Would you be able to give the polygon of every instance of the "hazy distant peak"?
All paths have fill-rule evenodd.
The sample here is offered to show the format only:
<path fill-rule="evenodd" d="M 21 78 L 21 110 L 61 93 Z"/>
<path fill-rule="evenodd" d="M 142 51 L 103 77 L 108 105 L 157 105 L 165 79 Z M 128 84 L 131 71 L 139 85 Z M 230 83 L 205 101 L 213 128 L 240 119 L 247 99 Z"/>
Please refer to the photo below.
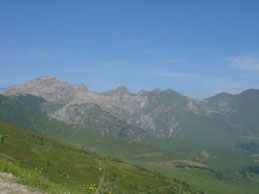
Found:
<path fill-rule="evenodd" d="M 233 95 L 226 92 L 222 92 L 217 94 L 219 96 L 229 96 Z"/>
<path fill-rule="evenodd" d="M 85 83 L 80 83 L 82 84 L 77 84 L 73 85 L 73 88 L 79 91 L 88 91 L 88 88 L 83 84 Z"/>
<path fill-rule="evenodd" d="M 170 94 L 173 94 L 186 97 L 187 98 L 186 96 L 185 96 L 181 93 L 174 90 L 170 88 L 167 89 L 163 91 Z"/>
<path fill-rule="evenodd" d="M 129 94 L 129 92 L 126 86 L 125 85 L 121 85 L 123 86 L 119 86 L 118 88 L 102 93 L 105 95 L 110 95 L 108 96 L 113 95 L 120 95 Z"/>
<path fill-rule="evenodd" d="M 259 94 L 259 90 L 257 89 L 249 89 L 247 90 L 246 90 L 240 93 L 240 95 L 244 95 L 249 94 L 250 95 L 255 94 Z"/>
<path fill-rule="evenodd" d="M 146 89 L 141 89 L 137 94 L 137 95 L 141 95 L 148 92 L 149 91 L 144 90 Z"/>
<path fill-rule="evenodd" d="M 180 93 L 176 91 L 171 88 L 167 88 L 165 91 L 173 92 L 177 93 L 181 94 Z"/>
<path fill-rule="evenodd" d="M 209 100 L 218 99 L 222 99 L 227 98 L 233 95 L 225 92 L 220 92 L 222 93 L 219 93 L 214 96 L 207 98 Z"/>
<path fill-rule="evenodd" d="M 169 88 L 164 91 L 166 92 L 177 92 L 175 91 L 170 88 Z"/>
<path fill-rule="evenodd" d="M 158 88 L 155 89 L 151 91 L 154 92 L 159 93 L 163 91 L 162 89 Z"/>
<path fill-rule="evenodd" d="M 41 77 L 40 77 L 34 80 L 56 80 L 56 77 L 52 76 L 43 76 Z"/>
<path fill-rule="evenodd" d="M 37 78 L 33 80 L 30 82 L 28 83 L 37 84 L 45 84 L 60 83 L 64 83 L 66 82 L 62 82 L 56 79 L 56 77 L 48 76 L 44 76 Z"/>
<path fill-rule="evenodd" d="M 124 85 L 120 86 L 114 91 L 121 93 L 128 93 L 128 91 L 127 87 Z"/>

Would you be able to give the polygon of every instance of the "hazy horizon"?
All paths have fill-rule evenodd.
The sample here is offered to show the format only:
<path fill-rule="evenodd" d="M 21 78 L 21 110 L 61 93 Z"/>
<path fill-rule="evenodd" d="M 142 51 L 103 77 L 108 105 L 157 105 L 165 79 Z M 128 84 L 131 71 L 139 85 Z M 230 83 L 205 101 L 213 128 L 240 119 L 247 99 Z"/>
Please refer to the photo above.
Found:
<path fill-rule="evenodd" d="M 205 1 L 201 0 L 193 2 L 189 1 L 174 2 L 170 1 L 132 1 L 128 2 L 108 1 L 93 2 L 89 1 L 47 1 L 41 2 L 28 0 L 22 1 L 0 1 L 0 88 L 5 88 L 18 83 L 24 83 L 44 75 L 54 76 L 58 79 L 72 84 L 83 83 L 91 90 L 99 92 L 113 89 L 121 85 L 126 85 L 130 92 L 135 93 L 142 89 L 151 90 L 158 88 L 165 89 L 170 88 L 187 96 L 198 98 L 205 98 L 223 92 L 235 94 L 250 88 L 258 88 L 259 78 L 259 22 L 259 1 Z"/>
<path fill-rule="evenodd" d="M 44 76 L 38 77 L 34 79 L 27 81 L 23 83 L 19 83 L 13 84 L 16 85 L 21 85 L 37 79 L 38 79 L 42 77 L 52 77 L 56 79 L 58 81 L 67 83 L 71 85 L 77 85 L 84 84 L 84 86 L 88 88 L 89 91 L 99 93 L 99 94 L 104 92 L 108 92 L 109 91 L 118 89 L 120 87 L 126 87 L 129 93 L 136 95 L 143 90 L 147 91 L 148 92 L 153 91 L 157 89 L 161 89 L 163 91 L 170 89 L 171 89 L 182 94 L 182 95 L 196 99 L 204 99 L 212 97 L 220 93 L 227 93 L 233 95 L 239 94 L 247 90 L 254 89 L 258 90 L 258 88 L 248 88 L 239 92 L 235 93 L 232 93 L 224 91 L 217 93 L 213 95 L 202 98 L 197 97 L 189 96 L 185 94 L 173 89 L 174 88 L 167 88 L 163 89 L 159 88 L 154 88 L 150 90 L 148 90 L 144 88 L 140 89 L 139 91 L 135 92 L 130 91 L 128 87 L 125 85 L 118 85 L 117 87 L 113 88 L 107 90 L 99 91 L 93 89 L 89 89 L 89 87 L 84 83 L 83 82 L 79 83 L 71 83 L 64 80 L 61 80 L 54 76 L 46 75 Z M 14 86 L 12 85 L 9 86 L 4 88 L 0 88 L 1 89 L 10 88 L 8 87 Z"/>

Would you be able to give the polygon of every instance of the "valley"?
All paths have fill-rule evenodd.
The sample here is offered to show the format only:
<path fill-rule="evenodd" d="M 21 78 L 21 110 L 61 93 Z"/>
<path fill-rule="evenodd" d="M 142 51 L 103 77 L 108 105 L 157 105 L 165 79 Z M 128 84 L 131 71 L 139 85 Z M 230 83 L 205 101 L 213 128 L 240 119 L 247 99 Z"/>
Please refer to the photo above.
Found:
<path fill-rule="evenodd" d="M 84 101 L 80 103 L 70 102 L 63 99 L 63 102 L 49 101 L 43 98 L 44 94 L 39 94 L 35 96 L 31 94 L 36 92 L 21 93 L 19 89 L 15 95 L 7 93 L 9 97 L 0 95 L 0 120 L 23 128 L 71 143 L 80 147 L 105 156 L 117 158 L 112 160 L 136 165 L 144 169 L 149 169 L 164 176 L 169 180 L 177 184 L 184 185 L 192 190 L 210 193 L 241 193 L 257 193 L 259 186 L 258 180 L 259 176 L 256 170 L 258 166 L 256 149 L 247 150 L 247 146 L 241 146 L 238 150 L 235 142 L 240 143 L 237 145 L 246 145 L 250 142 L 243 136 L 223 136 L 223 134 L 228 134 L 232 131 L 223 131 L 224 127 L 232 125 L 229 119 L 221 118 L 223 113 L 214 113 L 219 115 L 214 118 L 209 115 L 190 119 L 187 113 L 177 113 L 189 122 L 193 122 L 199 124 L 199 128 L 190 128 L 191 132 L 186 131 L 185 133 L 199 133 L 202 128 L 205 129 L 208 122 L 215 123 L 219 119 L 222 126 L 221 131 L 216 133 L 206 133 L 212 138 L 226 138 L 229 140 L 227 144 L 221 141 L 216 143 L 202 141 L 198 141 L 194 138 L 188 139 L 188 135 L 171 136 L 157 135 L 157 131 L 144 129 L 139 125 L 131 125 L 129 121 L 125 121 L 117 117 L 115 112 L 110 112 L 103 106 L 89 102 Z M 16 156 L 1 152 L 3 157 L 9 159 Z M 110 168 L 105 161 L 103 164 L 105 172 Z M 113 91 L 106 93 L 97 95 L 111 96 Z M 169 102 L 178 102 L 179 100 L 169 98 Z M 181 126 L 187 126 L 191 124 L 181 122 Z M 253 140 L 252 145 L 256 146 L 258 142 Z M 183 100 L 181 106 L 189 102 Z M 179 122 L 176 126 L 180 125 L 180 120 L 174 121 L 172 122 Z M 250 131 L 247 135 L 253 132 L 252 126 Z M 167 101 L 162 97 L 162 103 Z M 179 93 L 175 94 L 181 99 Z M 157 106 L 154 102 L 151 106 Z M 108 175 L 102 177 L 105 180 Z M 183 186 L 175 186 L 179 189 Z M 100 181 L 94 180 L 95 184 Z M 178 107 L 174 103 L 173 107 Z M 164 114 L 163 118 L 168 118 Z M 123 94 L 126 92 L 124 87 Z M 211 128 L 208 130 L 217 130 Z M 216 123 L 213 127 L 218 126 Z M 101 175 L 96 179 L 100 179 Z"/>

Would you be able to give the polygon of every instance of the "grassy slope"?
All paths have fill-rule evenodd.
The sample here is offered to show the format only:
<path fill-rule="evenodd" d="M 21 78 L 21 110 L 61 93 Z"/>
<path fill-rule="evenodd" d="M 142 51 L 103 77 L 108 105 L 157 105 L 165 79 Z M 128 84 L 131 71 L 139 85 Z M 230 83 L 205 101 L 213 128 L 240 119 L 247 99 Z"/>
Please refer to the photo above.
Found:
<path fill-rule="evenodd" d="M 188 142 L 175 138 L 162 139 L 162 140 L 154 138 L 146 138 L 144 143 L 151 144 L 162 149 L 189 156 L 191 156 L 202 162 L 211 166 L 217 168 L 224 170 L 239 171 L 243 166 L 256 165 L 251 158 L 249 152 L 245 152 L 240 150 L 229 148 L 221 148 L 200 144 L 196 144 Z"/>
<path fill-rule="evenodd" d="M 258 183 L 239 177 L 224 173 L 222 178 L 218 178 L 210 172 L 205 170 L 193 169 L 187 169 L 189 168 L 181 169 L 177 168 L 173 165 L 168 166 L 150 165 L 145 167 L 147 168 L 158 171 L 169 177 L 173 178 L 177 177 L 177 178 L 186 182 L 196 189 L 201 189 L 206 192 L 210 194 L 259 194 L 259 187 Z"/>
<path fill-rule="evenodd" d="M 173 182 L 159 174 L 129 164 L 113 158 L 104 156 L 79 147 L 62 142 L 55 139 L 44 136 L 6 123 L 0 122 L 1 143 L 0 142 L 1 158 L 6 158 L 10 161 L 0 160 L 0 169 L 12 172 L 16 175 L 21 177 L 25 183 L 40 187 L 42 189 L 53 193 L 61 191 L 70 191 L 74 193 L 84 193 L 83 184 L 88 185 L 95 184 L 97 188 L 99 181 L 103 178 L 102 188 L 107 189 L 113 193 L 130 193 L 134 192 L 143 193 L 157 193 L 159 188 L 159 193 L 178 193 L 179 185 L 175 182 Z M 187 186 L 181 185 L 182 189 L 193 193 Z M 21 172 L 28 173 L 27 177 Z M 99 171 L 99 164 L 103 170 Z M 33 175 L 35 179 L 30 179 Z M 36 179 L 42 181 L 38 183 Z M 91 190 L 86 190 L 91 193 Z M 42 168 L 42 170 L 36 170 Z"/>
<path fill-rule="evenodd" d="M 210 191 L 210 193 L 217 193 L 215 189 L 221 189 L 223 194 L 225 186 L 229 188 L 227 193 L 235 193 L 236 190 L 241 190 L 248 185 L 251 191 L 257 190 L 256 185 L 250 182 L 239 181 L 244 184 L 238 184 L 234 183 L 239 179 L 235 179 L 231 182 L 225 182 L 217 181 L 217 177 L 215 177 L 215 173 L 202 169 L 195 169 L 175 168 L 175 165 L 168 166 L 158 163 L 174 160 L 184 159 L 193 160 L 188 157 L 184 157 L 178 154 L 176 154 L 146 145 L 142 143 L 131 142 L 114 139 L 108 134 L 104 132 L 77 126 L 75 125 L 68 125 L 50 118 L 45 115 L 34 110 L 18 106 L 24 110 L 28 109 L 28 111 L 19 111 L 17 106 L 13 106 L 13 101 L 6 100 L 11 104 L 9 105 L 5 103 L 6 108 L 4 113 L 2 106 L 0 110 L 0 118 L 9 118 L 9 122 L 13 122 L 12 114 L 7 117 L 11 109 L 15 110 L 19 117 L 24 117 L 24 123 L 20 123 L 20 127 L 27 123 L 28 117 L 31 124 L 31 129 L 36 129 L 40 132 L 72 143 L 92 148 L 107 154 L 134 162 L 140 165 L 151 168 L 175 178 L 180 177 L 187 177 L 185 180 L 193 186 L 199 188 L 203 188 Z M 229 163 L 220 159 L 212 165 L 216 165 L 223 166 Z M 189 155 L 188 150 L 192 145 L 186 146 L 185 148 L 181 148 L 183 144 L 177 148 Z M 136 157 L 145 154 L 161 153 L 159 155 Z M 221 157 L 221 151 L 217 154 Z M 209 179 L 210 184 L 206 183 Z M 156 145 L 154 142 L 152 145 Z M 212 185 L 218 185 L 215 187 Z M 174 145 L 173 147 L 178 147 Z M 236 161 L 233 160 L 229 162 Z M 201 181 L 194 181 L 199 180 Z"/>

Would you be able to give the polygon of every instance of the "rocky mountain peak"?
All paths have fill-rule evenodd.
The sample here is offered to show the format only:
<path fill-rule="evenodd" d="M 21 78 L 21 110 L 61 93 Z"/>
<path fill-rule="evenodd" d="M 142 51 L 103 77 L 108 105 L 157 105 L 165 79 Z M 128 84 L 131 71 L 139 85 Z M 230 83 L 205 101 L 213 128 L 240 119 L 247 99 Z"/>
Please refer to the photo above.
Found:
<path fill-rule="evenodd" d="M 172 95 L 178 95 L 183 96 L 181 93 L 177 92 L 174 90 L 170 88 L 169 88 L 165 90 L 164 91 L 164 92 Z"/>
<path fill-rule="evenodd" d="M 123 86 L 119 86 L 115 91 L 117 93 L 121 94 L 125 94 L 129 93 L 128 90 L 124 84 Z"/>
<path fill-rule="evenodd" d="M 207 100 L 212 101 L 217 101 L 227 99 L 232 96 L 231 94 L 224 92 L 220 92 L 222 93 L 219 93 L 214 96 L 207 98 Z"/>
<path fill-rule="evenodd" d="M 56 77 L 52 76 L 44 76 L 40 77 L 34 80 L 34 81 L 39 80 L 56 80 Z"/>
<path fill-rule="evenodd" d="M 52 76 L 42 76 L 40 77 L 39 77 L 31 81 L 32 82 L 38 82 L 51 81 L 49 80 L 55 81 L 56 79 L 56 77 Z"/>
<path fill-rule="evenodd" d="M 85 83 L 81 83 L 81 84 L 78 85 L 78 84 L 71 86 L 76 90 L 82 92 L 87 92 L 88 90 L 88 88 L 83 84 Z"/>
<path fill-rule="evenodd" d="M 103 95 L 108 96 L 118 95 L 122 95 L 129 94 L 129 92 L 125 85 L 121 85 L 123 86 L 120 86 L 116 89 L 108 91 L 103 93 Z"/>
<path fill-rule="evenodd" d="M 56 77 L 48 76 L 43 76 L 41 77 L 40 77 L 31 81 L 28 83 L 26 84 L 35 85 L 33 84 L 38 85 L 43 85 L 50 86 L 54 84 L 58 84 L 63 83 L 68 84 L 64 82 L 62 82 L 56 79 Z"/>
<path fill-rule="evenodd" d="M 240 93 L 239 95 L 250 95 L 254 96 L 255 95 L 259 96 L 259 90 L 257 89 L 250 89 L 246 90 Z"/>
<path fill-rule="evenodd" d="M 147 93 L 149 92 L 144 89 L 141 89 L 138 93 L 138 95 L 142 95 L 146 93 Z"/>
<path fill-rule="evenodd" d="M 63 82 L 56 79 L 56 77 L 47 76 L 43 76 L 31 81 L 24 84 L 12 86 L 9 88 L 4 89 L 0 91 L 1 94 L 8 95 L 8 96 L 20 94 L 30 94 L 36 96 L 41 97 L 48 101 L 61 103 L 68 102 L 75 99 L 78 95 L 81 96 L 86 93 L 87 93 L 88 89 L 87 88 L 84 84 L 76 85 L 71 85 L 66 82 Z"/>
<path fill-rule="evenodd" d="M 152 91 L 151 92 L 157 93 L 161 93 L 163 90 L 159 88 L 157 88 Z"/>

